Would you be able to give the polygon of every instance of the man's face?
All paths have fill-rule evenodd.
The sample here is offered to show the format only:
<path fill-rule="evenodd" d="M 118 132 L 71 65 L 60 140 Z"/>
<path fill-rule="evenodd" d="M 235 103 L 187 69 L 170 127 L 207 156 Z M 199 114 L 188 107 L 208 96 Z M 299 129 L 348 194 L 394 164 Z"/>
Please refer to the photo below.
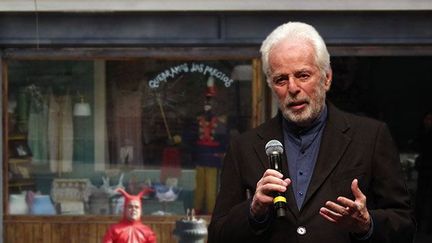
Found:
<path fill-rule="evenodd" d="M 303 41 L 286 42 L 282 41 L 276 44 L 271 50 L 269 54 L 269 64 L 270 68 L 269 83 L 278 100 L 279 107 L 284 117 L 300 126 L 307 126 L 319 115 L 324 105 L 326 94 L 330 87 L 332 75 L 331 70 L 324 75 L 319 69 L 314 57 L 314 49 L 310 43 Z"/>
<path fill-rule="evenodd" d="M 141 206 L 138 200 L 133 200 L 129 202 L 126 207 L 126 216 L 129 221 L 136 221 L 140 220 L 141 216 Z"/>

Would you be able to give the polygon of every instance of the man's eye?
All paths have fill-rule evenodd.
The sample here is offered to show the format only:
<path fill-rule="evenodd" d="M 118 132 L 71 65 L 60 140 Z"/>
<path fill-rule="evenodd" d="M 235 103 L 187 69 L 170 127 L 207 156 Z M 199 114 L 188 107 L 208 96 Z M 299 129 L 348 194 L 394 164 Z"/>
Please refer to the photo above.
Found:
<path fill-rule="evenodd" d="M 303 73 L 296 75 L 296 78 L 302 81 L 305 81 L 309 79 L 310 75 L 306 73 Z"/>
<path fill-rule="evenodd" d="M 284 76 L 279 76 L 281 77 L 276 77 L 273 81 L 274 84 L 277 85 L 282 85 L 287 82 L 288 78 Z"/>

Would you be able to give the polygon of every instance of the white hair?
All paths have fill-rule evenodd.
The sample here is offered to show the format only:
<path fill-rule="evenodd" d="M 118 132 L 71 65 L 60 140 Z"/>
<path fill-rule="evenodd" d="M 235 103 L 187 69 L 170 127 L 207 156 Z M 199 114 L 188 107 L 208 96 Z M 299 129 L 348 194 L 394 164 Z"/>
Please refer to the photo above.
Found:
<path fill-rule="evenodd" d="M 311 43 L 315 51 L 314 56 L 319 69 L 324 76 L 330 69 L 330 56 L 324 41 L 320 35 L 313 26 L 304 23 L 298 22 L 288 22 L 278 27 L 269 34 L 262 44 L 260 50 L 262 56 L 262 60 L 263 70 L 268 79 L 270 74 L 269 59 L 269 54 L 273 47 L 277 44 L 282 41 L 294 41 L 298 40 L 307 41 Z"/>

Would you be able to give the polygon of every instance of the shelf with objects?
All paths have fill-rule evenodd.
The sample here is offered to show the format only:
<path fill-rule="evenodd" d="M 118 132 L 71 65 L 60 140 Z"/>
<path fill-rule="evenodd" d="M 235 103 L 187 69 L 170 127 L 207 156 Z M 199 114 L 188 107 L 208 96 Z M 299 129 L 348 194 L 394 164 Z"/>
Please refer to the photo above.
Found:
<path fill-rule="evenodd" d="M 30 169 L 31 157 L 18 157 L 20 158 L 13 157 L 9 157 L 8 161 L 9 181 L 8 185 L 9 187 L 9 191 L 17 193 L 21 192 L 27 189 L 33 189 L 35 185 L 33 178 L 32 179 L 30 173 L 31 167 Z"/>
<path fill-rule="evenodd" d="M 8 214 L 27 214 L 29 210 L 26 200 L 27 192 L 35 189 L 35 182 L 31 174 L 31 167 L 32 153 L 27 143 L 27 135 L 20 130 L 22 124 L 20 120 L 16 123 L 16 115 L 14 111 L 14 103 L 8 108 L 9 118 L 7 125 L 7 132 L 9 135 L 7 141 L 7 151 L 6 156 L 4 153 L 4 158 L 7 158 L 8 184 L 7 189 L 9 193 L 8 208 Z"/>
<path fill-rule="evenodd" d="M 10 181 L 9 183 L 9 187 L 17 187 L 35 184 L 31 181 L 30 174 L 30 166 L 32 158 L 32 154 L 29 148 L 27 143 L 27 139 L 25 134 L 11 134 L 8 139 L 8 161 L 9 177 Z M 13 131 L 11 128 L 9 131 Z"/>

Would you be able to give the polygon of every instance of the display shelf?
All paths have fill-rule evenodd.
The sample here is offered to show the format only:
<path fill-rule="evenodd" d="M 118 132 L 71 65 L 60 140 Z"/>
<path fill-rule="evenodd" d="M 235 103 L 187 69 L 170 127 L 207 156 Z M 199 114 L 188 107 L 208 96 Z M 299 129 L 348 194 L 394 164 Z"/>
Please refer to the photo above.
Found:
<path fill-rule="evenodd" d="M 36 184 L 34 180 L 30 178 L 23 178 L 21 179 L 13 179 L 9 180 L 8 185 L 10 194 L 11 193 L 20 192 L 24 190 L 34 190 L 36 186 Z"/>

